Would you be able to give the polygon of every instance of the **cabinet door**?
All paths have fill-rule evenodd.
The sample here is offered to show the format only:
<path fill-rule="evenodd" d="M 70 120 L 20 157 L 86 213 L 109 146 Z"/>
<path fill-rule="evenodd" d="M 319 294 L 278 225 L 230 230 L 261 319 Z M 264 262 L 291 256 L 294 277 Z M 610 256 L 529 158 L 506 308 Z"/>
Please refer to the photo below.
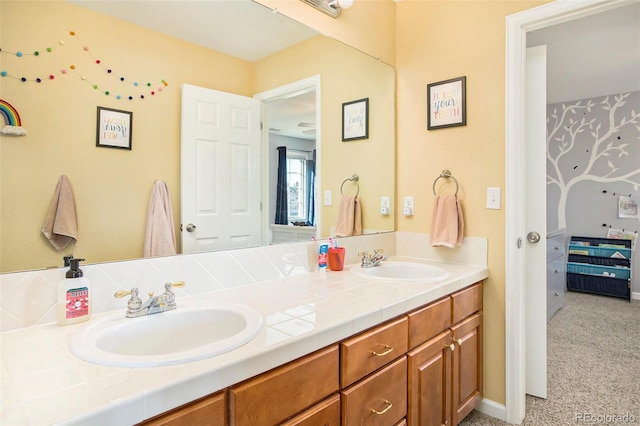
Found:
<path fill-rule="evenodd" d="M 226 395 L 224 391 L 193 402 L 169 412 L 153 418 L 142 423 L 145 426 L 187 426 L 204 424 L 215 426 L 222 426 L 226 425 Z"/>
<path fill-rule="evenodd" d="M 453 424 L 456 425 L 478 405 L 482 397 L 482 313 L 480 312 L 460 322 L 452 327 L 452 334 L 456 348 L 452 353 L 453 363 L 453 379 L 452 383 L 453 389 Z"/>
<path fill-rule="evenodd" d="M 449 330 L 445 331 L 408 353 L 408 414 L 407 418 L 409 426 L 433 426 L 450 424 L 451 406 L 451 335 Z"/>
<path fill-rule="evenodd" d="M 342 414 L 342 424 L 350 426 L 360 425 L 365 426 L 393 426 L 406 416 L 407 408 L 407 356 L 403 356 L 386 367 L 375 372 L 341 392 Z"/>

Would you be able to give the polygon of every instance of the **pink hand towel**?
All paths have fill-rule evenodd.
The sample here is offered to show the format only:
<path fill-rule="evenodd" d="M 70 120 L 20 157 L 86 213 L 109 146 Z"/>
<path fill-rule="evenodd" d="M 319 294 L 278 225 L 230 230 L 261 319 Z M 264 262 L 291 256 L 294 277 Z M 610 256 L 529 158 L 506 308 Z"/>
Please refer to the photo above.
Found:
<path fill-rule="evenodd" d="M 59 251 L 64 249 L 71 243 L 77 242 L 78 229 L 76 209 L 73 191 L 69 180 L 65 175 L 61 175 L 58 180 L 53 199 L 49 209 L 41 231 L 53 247 Z"/>
<path fill-rule="evenodd" d="M 362 235 L 361 205 L 356 196 L 350 195 L 343 195 L 340 202 L 335 232 L 336 236 L 344 237 L 347 236 Z"/>
<path fill-rule="evenodd" d="M 435 247 L 438 246 L 443 246 L 451 248 L 461 247 L 463 239 L 464 224 L 461 206 L 460 202 L 455 195 L 447 195 L 445 196 L 435 196 L 432 218 L 430 237 L 431 245 Z"/>
<path fill-rule="evenodd" d="M 144 257 L 159 256 L 168 256 L 176 254 L 176 247 L 175 230 L 171 202 L 167 185 L 162 180 L 158 180 L 154 183 L 148 209 L 147 224 L 144 245 Z"/>

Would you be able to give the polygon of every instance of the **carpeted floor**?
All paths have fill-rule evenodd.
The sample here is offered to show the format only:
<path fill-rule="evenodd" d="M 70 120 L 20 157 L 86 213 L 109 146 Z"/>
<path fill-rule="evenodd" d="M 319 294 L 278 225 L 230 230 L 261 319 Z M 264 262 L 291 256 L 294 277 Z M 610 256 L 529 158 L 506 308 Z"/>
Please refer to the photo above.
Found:
<path fill-rule="evenodd" d="M 640 301 L 634 299 L 631 303 L 623 299 L 573 292 L 567 292 L 565 307 L 558 311 L 548 324 L 548 399 L 543 399 L 527 396 L 524 425 L 546 426 L 559 425 L 594 424 L 603 425 L 640 424 Z M 476 425 L 507 425 L 507 423 L 474 411 L 460 424 L 465 426 Z"/>

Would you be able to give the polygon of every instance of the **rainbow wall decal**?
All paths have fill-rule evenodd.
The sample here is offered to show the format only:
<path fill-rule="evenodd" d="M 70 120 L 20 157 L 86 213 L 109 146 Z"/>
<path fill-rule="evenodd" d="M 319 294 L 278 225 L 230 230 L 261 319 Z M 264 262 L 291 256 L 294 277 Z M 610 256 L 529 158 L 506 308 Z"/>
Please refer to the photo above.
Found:
<path fill-rule="evenodd" d="M 22 136 L 26 134 L 26 132 L 21 126 L 21 120 L 19 114 L 15 108 L 10 104 L 4 100 L 0 99 L 0 115 L 2 115 L 6 124 L 5 127 L 0 130 L 0 133 L 4 135 Z"/>

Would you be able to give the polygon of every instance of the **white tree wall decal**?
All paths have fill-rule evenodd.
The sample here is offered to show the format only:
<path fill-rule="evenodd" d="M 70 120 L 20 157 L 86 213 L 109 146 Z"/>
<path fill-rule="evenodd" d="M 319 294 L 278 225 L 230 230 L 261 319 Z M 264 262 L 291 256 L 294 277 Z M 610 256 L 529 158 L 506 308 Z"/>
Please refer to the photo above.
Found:
<path fill-rule="evenodd" d="M 633 107 L 629 114 L 618 118 L 617 113 L 626 103 L 630 93 L 604 97 L 599 107 L 608 112 L 606 120 L 588 119 L 584 116 L 584 112 L 590 112 L 597 105 L 592 99 L 579 101 L 571 105 L 562 104 L 560 114 L 556 106 L 547 118 L 547 185 L 556 185 L 560 193 L 558 208 L 558 224 L 560 229 L 566 228 L 566 211 L 568 195 L 571 189 L 579 182 L 592 181 L 605 183 L 612 182 L 626 182 L 632 185 L 636 193 L 640 187 L 640 160 L 630 162 L 633 166 L 627 166 L 625 170 L 618 166 L 621 158 L 629 155 L 626 149 L 628 143 L 613 136 L 626 126 L 635 126 L 640 136 L 640 112 Z M 568 172 L 563 175 L 560 161 L 574 149 L 578 149 L 588 147 L 589 155 L 585 166 L 580 167 L 579 172 L 571 177 Z M 577 118 L 580 111 L 584 117 Z M 606 160 L 606 167 L 601 166 Z"/>

